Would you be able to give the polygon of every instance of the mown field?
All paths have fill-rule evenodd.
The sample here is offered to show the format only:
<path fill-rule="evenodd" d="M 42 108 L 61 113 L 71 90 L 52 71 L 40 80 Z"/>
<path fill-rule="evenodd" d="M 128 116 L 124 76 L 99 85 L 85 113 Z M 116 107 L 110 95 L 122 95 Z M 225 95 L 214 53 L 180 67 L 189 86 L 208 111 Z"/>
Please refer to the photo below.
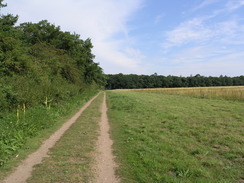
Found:
<path fill-rule="evenodd" d="M 119 165 L 118 174 L 125 183 L 172 182 L 195 182 L 203 183 L 216 182 L 220 183 L 239 182 L 244 182 L 244 115 L 244 104 L 242 100 L 210 99 L 209 98 L 170 94 L 162 92 L 115 91 L 108 91 L 107 100 L 109 109 L 108 112 L 110 123 L 112 128 L 111 133 L 114 143 L 114 151 Z"/>

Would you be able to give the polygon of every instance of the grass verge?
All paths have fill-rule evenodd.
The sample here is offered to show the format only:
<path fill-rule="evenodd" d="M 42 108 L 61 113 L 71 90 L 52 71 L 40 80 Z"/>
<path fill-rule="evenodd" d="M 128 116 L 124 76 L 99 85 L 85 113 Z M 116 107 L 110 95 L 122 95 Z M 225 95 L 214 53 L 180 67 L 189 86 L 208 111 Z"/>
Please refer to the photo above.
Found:
<path fill-rule="evenodd" d="M 1 129 L 0 140 L 2 142 L 7 140 L 7 144 L 9 147 L 0 145 L 1 162 L 5 162 L 0 167 L 0 181 L 9 174 L 10 174 L 17 165 L 31 153 L 38 149 L 42 142 L 58 129 L 59 129 L 64 122 L 68 120 L 71 116 L 75 114 L 80 107 L 93 96 L 98 92 L 94 90 L 85 92 L 78 96 L 72 98 L 66 101 L 58 106 L 52 106 L 50 110 L 47 110 L 44 106 L 40 106 L 34 107 L 30 109 L 26 112 L 26 116 L 24 120 L 16 121 L 16 116 L 13 114 L 9 114 L 0 119 L 0 125 Z M 33 133 L 33 134 L 25 132 L 28 131 Z M 28 130 L 27 125 L 29 125 L 29 129 Z M 11 143 L 15 141 L 15 143 Z"/>
<path fill-rule="evenodd" d="M 56 144 L 53 148 L 50 149 L 49 157 L 44 159 L 42 164 L 37 165 L 34 170 L 31 178 L 26 182 L 31 183 L 35 183 L 40 182 L 51 183 L 60 182 L 65 183 L 88 182 L 92 180 L 93 176 L 91 169 L 92 161 L 92 154 L 95 148 L 98 135 L 99 125 L 98 123 L 101 117 L 100 107 L 102 102 L 103 96 L 104 95 L 100 94 L 83 113 L 74 124 L 70 127 Z"/>
<path fill-rule="evenodd" d="M 111 130 L 114 141 L 114 150 L 119 166 L 118 173 L 124 183 L 146 183 L 150 182 L 154 183 L 165 182 L 169 183 L 182 182 L 215 183 L 240 182 L 244 182 L 244 170 L 243 166 L 244 160 L 244 132 L 243 134 L 244 125 L 243 102 L 225 100 L 193 98 L 188 96 L 172 95 L 160 93 L 130 92 L 118 91 L 107 91 L 108 109 L 108 115 L 112 130 Z"/>

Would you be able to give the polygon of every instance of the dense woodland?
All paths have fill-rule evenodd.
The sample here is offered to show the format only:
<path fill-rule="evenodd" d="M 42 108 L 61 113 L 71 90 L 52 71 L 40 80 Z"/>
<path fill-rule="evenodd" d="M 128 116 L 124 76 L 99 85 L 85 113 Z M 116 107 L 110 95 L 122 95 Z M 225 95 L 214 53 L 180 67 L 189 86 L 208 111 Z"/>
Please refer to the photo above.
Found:
<path fill-rule="evenodd" d="M 171 76 L 167 76 L 157 75 L 156 73 L 152 75 L 137 75 L 133 74 L 127 75 L 119 74 L 111 75 L 107 75 L 108 78 L 106 88 L 109 89 L 124 89 L 145 88 L 162 88 L 183 87 L 195 87 L 216 86 L 235 86 L 244 85 L 244 76 L 234 77 L 221 76 L 219 77 L 205 77 L 198 74 L 194 76 L 185 77 Z"/>
<path fill-rule="evenodd" d="M 18 105 L 24 105 L 29 107 L 44 103 L 48 101 L 52 101 L 52 103 L 58 103 L 63 100 L 78 94 L 90 87 L 100 87 L 104 86 L 106 82 L 106 78 L 99 64 L 93 61 L 94 57 L 91 51 L 92 47 L 91 39 L 82 40 L 78 34 L 67 32 L 63 32 L 60 27 L 52 24 L 45 20 L 35 23 L 27 22 L 16 26 L 19 17 L 11 14 L 4 15 L 0 13 L 0 111 L 10 111 L 17 108 Z M 2 0 L 0 0 L 0 10 L 6 6 Z"/>

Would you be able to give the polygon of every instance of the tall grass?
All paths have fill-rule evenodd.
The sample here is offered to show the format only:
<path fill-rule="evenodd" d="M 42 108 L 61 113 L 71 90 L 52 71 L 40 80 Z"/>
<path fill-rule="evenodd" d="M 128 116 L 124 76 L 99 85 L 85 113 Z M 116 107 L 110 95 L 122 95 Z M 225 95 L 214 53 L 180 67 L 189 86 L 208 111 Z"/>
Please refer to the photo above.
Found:
<path fill-rule="evenodd" d="M 126 91 L 133 91 L 152 92 L 160 92 L 172 94 L 186 95 L 204 98 L 217 98 L 233 100 L 237 100 L 244 101 L 244 86 L 233 86 L 229 87 L 199 87 L 179 88 L 160 88 L 140 89 L 130 89 Z"/>
<path fill-rule="evenodd" d="M 0 167 L 4 165 L 10 159 L 16 156 L 18 150 L 24 146 L 28 138 L 32 138 L 40 133 L 45 129 L 52 127 L 57 121 L 57 120 L 66 115 L 76 108 L 81 105 L 97 92 L 97 90 L 87 90 L 87 91 L 83 93 L 68 100 L 63 101 L 59 104 L 53 104 L 51 108 L 47 105 L 39 105 L 26 109 L 25 105 L 19 106 L 15 112 L 7 113 L 1 113 L 0 118 Z"/>

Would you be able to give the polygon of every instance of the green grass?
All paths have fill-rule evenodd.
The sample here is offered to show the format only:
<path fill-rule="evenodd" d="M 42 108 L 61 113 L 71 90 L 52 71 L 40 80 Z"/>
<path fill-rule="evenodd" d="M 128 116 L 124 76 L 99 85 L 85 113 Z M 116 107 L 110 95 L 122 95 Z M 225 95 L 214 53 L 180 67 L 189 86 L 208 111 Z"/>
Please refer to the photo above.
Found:
<path fill-rule="evenodd" d="M 28 154 L 38 149 L 42 142 L 58 129 L 62 126 L 61 125 L 77 112 L 80 107 L 93 96 L 98 92 L 94 90 L 85 92 L 80 95 L 67 100 L 61 104 L 55 106 L 51 106 L 50 111 L 44 106 L 38 106 L 28 109 L 25 118 L 22 111 L 20 115 L 20 119 L 17 123 L 16 114 L 2 114 L 0 120 L 0 160 L 1 164 L 0 169 L 0 181 L 14 169 L 20 162 L 22 160 L 26 158 Z"/>
<path fill-rule="evenodd" d="M 43 183 L 41 182 L 50 183 L 61 182 L 63 183 L 90 182 L 94 176 L 91 169 L 93 153 L 95 148 L 98 135 L 98 131 L 99 127 L 98 123 L 101 117 L 100 108 L 102 102 L 103 96 L 101 93 L 96 100 L 88 107 L 74 124 L 70 127 L 56 144 L 53 148 L 50 149 L 49 157 L 44 159 L 42 164 L 37 165 L 34 170 L 31 178 L 26 182 L 31 183 Z"/>
<path fill-rule="evenodd" d="M 244 115 L 243 111 L 244 107 L 244 102 L 213 99 L 207 99 L 195 98 L 187 96 L 172 95 L 161 93 L 153 93 L 121 91 L 109 91 L 107 96 L 109 111 L 108 109 L 109 120 L 112 128 L 111 133 L 114 140 L 114 152 L 117 157 L 116 159 L 119 165 L 118 173 L 123 183 L 154 183 L 165 182 L 169 183 L 180 182 L 215 183 L 240 182 L 244 181 L 244 170 L 243 166 L 244 156 Z"/>

